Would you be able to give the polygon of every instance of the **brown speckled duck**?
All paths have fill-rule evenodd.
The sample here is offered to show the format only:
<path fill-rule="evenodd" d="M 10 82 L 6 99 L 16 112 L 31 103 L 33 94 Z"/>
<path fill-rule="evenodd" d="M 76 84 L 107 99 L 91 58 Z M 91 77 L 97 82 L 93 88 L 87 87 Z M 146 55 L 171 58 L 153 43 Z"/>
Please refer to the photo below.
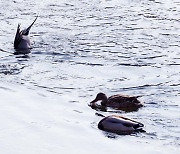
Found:
<path fill-rule="evenodd" d="M 135 111 L 136 111 L 141 107 L 144 105 L 136 98 L 138 97 L 133 96 L 123 95 L 119 94 L 111 96 L 108 99 L 107 96 L 103 93 L 98 93 L 95 99 L 91 102 L 90 103 L 91 108 L 95 109 L 99 109 L 106 110 L 107 107 L 112 107 L 112 108 L 128 112 Z M 101 105 L 99 107 L 96 103 L 97 101 L 101 101 Z"/>
<path fill-rule="evenodd" d="M 101 130 L 114 133 L 121 135 L 129 135 L 133 133 L 140 132 L 145 132 L 142 128 L 145 126 L 141 123 L 134 120 L 131 120 L 131 119 L 120 116 L 115 115 L 111 115 L 111 116 L 106 117 L 101 120 L 98 124 L 98 128 Z"/>

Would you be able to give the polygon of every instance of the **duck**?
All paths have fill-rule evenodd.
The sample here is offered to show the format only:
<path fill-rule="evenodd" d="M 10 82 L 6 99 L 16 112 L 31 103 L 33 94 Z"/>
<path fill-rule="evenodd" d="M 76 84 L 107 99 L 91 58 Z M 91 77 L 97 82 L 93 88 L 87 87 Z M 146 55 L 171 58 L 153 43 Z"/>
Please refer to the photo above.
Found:
<path fill-rule="evenodd" d="M 89 106 L 93 109 L 100 109 L 106 111 L 107 109 L 107 107 L 109 107 L 120 110 L 127 112 L 137 111 L 139 108 L 143 107 L 143 103 L 141 103 L 137 98 L 140 96 L 132 96 L 119 94 L 111 96 L 109 98 L 103 93 L 98 93 L 96 97 L 93 101 L 91 101 Z M 96 104 L 97 101 L 101 101 L 100 106 Z"/>
<path fill-rule="evenodd" d="M 31 46 L 30 39 L 28 35 L 29 35 L 29 32 L 31 28 L 34 24 L 38 17 L 37 15 L 36 17 L 32 24 L 27 28 L 23 30 L 20 29 L 20 24 L 18 24 L 16 33 L 14 41 L 14 49 L 16 50 L 15 54 L 25 54 L 30 52 Z"/>
<path fill-rule="evenodd" d="M 103 131 L 114 133 L 120 135 L 130 135 L 136 133 L 142 132 L 146 132 L 147 131 L 143 130 L 144 124 L 143 124 L 139 122 L 122 116 L 116 115 L 109 115 L 111 116 L 104 117 L 98 124 L 98 128 Z"/>

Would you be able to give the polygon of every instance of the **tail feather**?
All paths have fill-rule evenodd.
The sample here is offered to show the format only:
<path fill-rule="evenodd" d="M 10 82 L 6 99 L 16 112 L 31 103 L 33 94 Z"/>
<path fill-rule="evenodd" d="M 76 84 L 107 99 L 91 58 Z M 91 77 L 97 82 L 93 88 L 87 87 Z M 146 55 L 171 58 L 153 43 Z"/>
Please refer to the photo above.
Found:
<path fill-rule="evenodd" d="M 20 31 L 20 24 L 18 24 L 17 30 L 14 41 L 14 47 L 15 49 L 18 48 L 19 42 L 21 41 L 22 37 L 22 35 Z"/>
<path fill-rule="evenodd" d="M 138 133 L 140 132 L 143 133 L 147 132 L 144 130 L 145 129 L 140 128 L 136 129 L 134 130 L 136 131 L 133 131 Z"/>
<path fill-rule="evenodd" d="M 137 124 L 133 126 L 133 128 L 138 129 L 141 127 L 143 127 L 145 126 L 141 123 L 137 123 Z"/>
<path fill-rule="evenodd" d="M 23 35 L 28 35 L 31 28 L 37 19 L 38 18 L 38 14 L 35 19 L 31 25 L 29 27 L 22 31 Z"/>

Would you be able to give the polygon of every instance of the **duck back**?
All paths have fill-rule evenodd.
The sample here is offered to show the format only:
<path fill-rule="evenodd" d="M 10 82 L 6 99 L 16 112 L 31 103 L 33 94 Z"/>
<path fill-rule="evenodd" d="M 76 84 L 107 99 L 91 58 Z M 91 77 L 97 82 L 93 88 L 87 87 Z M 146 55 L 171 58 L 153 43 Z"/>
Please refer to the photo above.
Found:
<path fill-rule="evenodd" d="M 141 102 L 135 97 L 126 95 L 122 95 L 118 94 L 119 95 L 114 95 L 108 98 L 106 105 L 108 107 L 110 107 L 118 109 L 125 111 L 134 111 L 139 110 L 137 109 L 143 106 Z"/>

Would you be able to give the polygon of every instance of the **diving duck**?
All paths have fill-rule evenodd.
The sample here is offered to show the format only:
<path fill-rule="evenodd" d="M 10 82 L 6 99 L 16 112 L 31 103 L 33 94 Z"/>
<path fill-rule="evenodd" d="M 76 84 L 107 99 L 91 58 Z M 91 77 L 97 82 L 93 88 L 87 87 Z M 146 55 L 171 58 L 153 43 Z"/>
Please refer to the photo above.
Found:
<path fill-rule="evenodd" d="M 118 134 L 119 135 L 128 135 L 139 132 L 145 132 L 145 130 L 143 130 L 144 125 L 141 123 L 134 120 L 131 120 L 131 119 L 116 115 L 110 115 L 112 116 L 108 116 L 102 119 L 98 124 L 98 128 L 101 130 L 109 132 Z"/>
<path fill-rule="evenodd" d="M 98 93 L 95 99 L 91 102 L 90 103 L 91 108 L 96 109 L 101 109 L 105 111 L 107 107 L 111 107 L 115 109 L 121 110 L 127 112 L 136 111 L 141 107 L 144 105 L 136 98 L 138 97 L 133 96 L 123 95 L 119 94 L 111 96 L 109 98 L 103 93 Z M 101 102 L 99 107 L 96 103 L 97 101 L 101 101 Z"/>
<path fill-rule="evenodd" d="M 29 32 L 31 28 L 37 19 L 38 16 L 37 16 L 31 25 L 27 28 L 23 30 L 20 30 L 20 24 L 18 24 L 17 30 L 14 41 L 14 49 L 16 50 L 15 54 L 25 54 L 30 52 L 31 45 L 30 40 L 28 34 L 29 36 Z"/>

